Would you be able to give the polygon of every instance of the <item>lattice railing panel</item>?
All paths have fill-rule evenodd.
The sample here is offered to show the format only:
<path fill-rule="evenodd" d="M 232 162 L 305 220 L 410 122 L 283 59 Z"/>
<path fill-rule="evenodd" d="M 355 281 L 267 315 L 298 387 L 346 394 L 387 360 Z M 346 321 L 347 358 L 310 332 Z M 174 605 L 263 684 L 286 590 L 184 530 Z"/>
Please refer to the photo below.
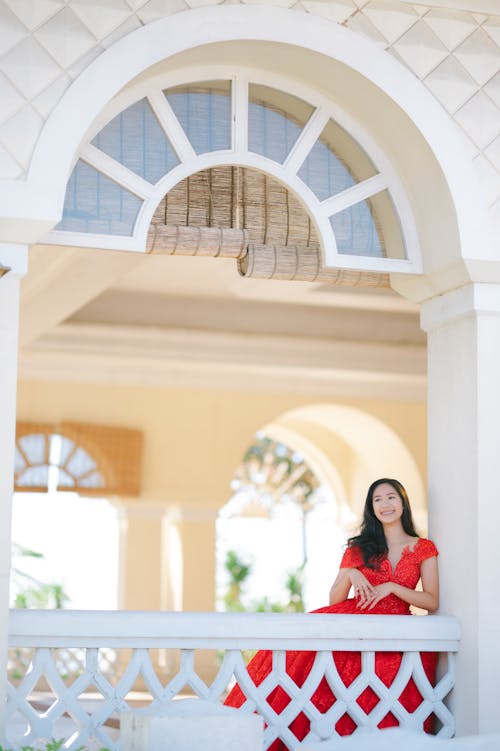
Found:
<path fill-rule="evenodd" d="M 445 702 L 454 685 L 454 654 L 458 648 L 458 626 L 454 618 L 436 617 L 280 615 L 129 613 L 73 613 L 69 611 L 14 612 L 11 616 L 11 646 L 18 652 L 33 644 L 31 658 L 19 685 L 9 682 L 7 712 L 7 737 L 12 746 L 33 745 L 42 739 L 64 736 L 67 749 L 104 746 L 119 751 L 119 713 L 135 707 L 131 694 L 139 683 L 147 689 L 143 699 L 153 705 L 165 704 L 187 693 L 208 701 L 221 702 L 236 680 L 247 699 L 240 711 L 257 712 L 265 719 L 265 749 L 278 737 L 292 750 L 301 746 L 289 726 L 301 711 L 311 723 L 306 741 L 316 741 L 336 736 L 335 724 L 346 713 L 359 726 L 372 729 L 391 711 L 403 728 L 419 731 L 430 714 L 439 720 L 441 737 L 452 737 L 455 721 Z M 272 671 L 258 687 L 248 675 L 242 649 L 273 649 Z M 303 685 L 299 687 L 286 672 L 286 651 L 301 649 L 317 652 L 314 663 Z M 331 651 L 361 651 L 361 673 L 347 686 L 343 683 Z M 403 652 L 399 671 L 389 687 L 377 675 L 375 657 L 378 651 Z M 446 665 L 436 686 L 430 684 L 419 657 L 421 651 L 447 653 Z M 410 714 L 400 702 L 401 693 L 412 677 L 422 697 L 422 704 Z M 322 714 L 311 699 L 324 678 L 336 699 Z M 278 685 L 290 696 L 290 703 L 278 715 L 266 700 Z M 196 654 L 208 648 L 215 652 L 211 676 L 197 668 Z M 158 670 L 156 649 L 160 648 L 179 657 L 170 661 L 171 671 L 166 676 Z M 358 703 L 359 696 L 369 688 L 379 700 L 368 715 Z M 73 660 L 78 656 L 78 675 L 68 678 L 65 661 L 60 658 L 66 649 Z M 112 660 L 102 658 L 100 653 L 127 655 L 128 659 L 118 672 Z M 217 664 L 215 654 L 224 654 Z"/>

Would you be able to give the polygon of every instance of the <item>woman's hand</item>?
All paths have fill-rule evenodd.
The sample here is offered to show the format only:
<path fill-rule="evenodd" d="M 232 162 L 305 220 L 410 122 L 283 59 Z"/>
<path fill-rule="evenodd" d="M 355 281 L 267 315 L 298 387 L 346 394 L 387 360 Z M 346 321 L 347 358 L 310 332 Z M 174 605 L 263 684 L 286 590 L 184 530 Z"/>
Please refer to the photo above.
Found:
<path fill-rule="evenodd" d="M 371 598 L 367 601 L 358 605 L 362 609 L 371 610 L 377 603 L 388 595 L 393 593 L 393 582 L 389 581 L 373 587 L 372 588 L 373 593 Z"/>
<path fill-rule="evenodd" d="M 376 589 L 358 569 L 349 569 L 349 578 L 354 589 L 354 593 L 359 599 L 358 607 L 366 607 L 374 598 Z"/>

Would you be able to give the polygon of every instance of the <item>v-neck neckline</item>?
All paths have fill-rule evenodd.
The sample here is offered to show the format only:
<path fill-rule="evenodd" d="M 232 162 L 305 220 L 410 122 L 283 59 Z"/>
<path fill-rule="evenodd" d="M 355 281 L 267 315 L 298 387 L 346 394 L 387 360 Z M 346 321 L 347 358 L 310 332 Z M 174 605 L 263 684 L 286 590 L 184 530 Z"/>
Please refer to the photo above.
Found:
<path fill-rule="evenodd" d="M 388 555 L 388 553 L 386 557 L 387 562 L 388 561 L 392 574 L 394 575 L 399 565 L 404 557 L 409 554 L 415 552 L 416 548 L 422 538 L 418 537 L 412 548 L 410 548 L 410 542 L 404 547 L 398 560 L 394 566 L 393 565 Z"/>

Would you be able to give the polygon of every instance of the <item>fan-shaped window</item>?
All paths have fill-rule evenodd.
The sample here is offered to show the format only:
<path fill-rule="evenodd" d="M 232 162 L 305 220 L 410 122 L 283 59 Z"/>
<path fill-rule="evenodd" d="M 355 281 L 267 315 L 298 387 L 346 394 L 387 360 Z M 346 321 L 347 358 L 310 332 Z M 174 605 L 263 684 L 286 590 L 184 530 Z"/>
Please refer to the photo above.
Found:
<path fill-rule="evenodd" d="M 104 489 L 106 485 L 104 478 L 98 470 L 95 460 L 82 448 L 66 437 L 59 434 L 36 433 L 19 438 L 16 445 L 15 464 L 15 490 L 24 490 L 69 489 L 73 490 L 84 488 Z"/>
<path fill-rule="evenodd" d="M 292 448 L 262 433 L 258 433 L 235 474 L 231 484 L 233 494 L 220 513 L 217 525 L 217 546 L 219 607 L 234 609 L 284 609 L 297 610 L 325 604 L 332 574 L 331 551 L 342 547 L 346 535 L 337 522 L 338 509 L 331 489 L 325 484 L 303 456 Z M 249 566 L 244 581 L 228 581 L 228 572 L 240 566 Z"/>
<path fill-rule="evenodd" d="M 27 492 L 68 491 L 83 491 L 88 495 L 116 494 L 121 495 L 138 495 L 140 491 L 140 479 L 142 436 L 141 432 L 129 429 L 69 422 L 58 426 L 18 423 L 15 456 L 15 490 Z"/>
<path fill-rule="evenodd" d="M 150 219 L 166 194 L 182 195 L 179 186 L 190 187 L 188 175 L 207 176 L 209 222 L 202 225 L 197 221 L 198 214 L 189 208 L 193 198 L 189 190 L 183 194 L 184 207 L 179 207 L 180 220 L 173 219 L 173 224 L 239 228 L 252 221 L 252 194 L 241 179 L 244 169 L 260 173 L 262 185 L 272 188 L 271 180 L 282 187 L 264 192 L 266 223 L 274 222 L 277 214 L 283 213 L 282 195 L 299 205 L 317 231 L 318 250 L 330 268 L 364 270 L 378 273 L 416 270 L 416 235 L 405 195 L 396 173 L 374 144 L 354 125 L 355 134 L 345 129 L 345 116 L 317 94 L 301 91 L 298 95 L 251 80 L 242 71 L 228 80 L 214 79 L 143 91 L 143 96 L 110 119 L 81 150 L 80 157 L 68 182 L 62 219 L 48 241 L 151 252 L 146 240 Z M 286 239 L 275 253 L 300 257 L 303 247 Z M 216 220 L 222 195 L 231 194 L 231 214 L 225 214 L 221 225 Z M 276 251 L 265 247 L 258 253 L 270 258 Z M 406 237 L 412 239 L 411 262 L 406 247 Z M 209 182 L 219 168 L 216 183 Z M 335 273 L 323 281 L 336 281 Z M 362 142 L 370 143 L 369 153 Z"/>

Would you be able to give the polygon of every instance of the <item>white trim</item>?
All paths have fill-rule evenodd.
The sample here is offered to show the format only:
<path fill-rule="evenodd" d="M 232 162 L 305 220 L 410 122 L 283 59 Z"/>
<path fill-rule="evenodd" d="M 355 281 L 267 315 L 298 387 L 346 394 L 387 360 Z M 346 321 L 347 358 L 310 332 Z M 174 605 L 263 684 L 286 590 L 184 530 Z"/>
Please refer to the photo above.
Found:
<path fill-rule="evenodd" d="M 11 610 L 9 620 L 9 646 L 102 647 L 106 646 L 125 647 L 150 647 L 215 648 L 220 647 L 242 649 L 260 647 L 283 650 L 311 648 L 315 650 L 394 651 L 458 651 L 462 632 L 457 618 L 437 615 L 427 617 L 365 615 L 361 619 L 357 615 L 254 613 L 214 613 L 118 611 L 81 611 L 73 610 L 33 611 Z"/>
<path fill-rule="evenodd" d="M 232 142 L 235 152 L 248 152 L 248 80 L 243 76 L 234 76 L 232 80 L 232 87 L 233 127 L 233 138 Z"/>
<path fill-rule="evenodd" d="M 311 116 L 296 141 L 283 165 L 284 169 L 296 173 L 299 171 L 302 165 L 330 119 L 332 115 L 324 108 L 318 108 Z"/>
<path fill-rule="evenodd" d="M 10 277 L 14 276 L 21 278 L 27 274 L 28 268 L 28 246 L 20 244 L 4 244 L 0 243 L 0 266 L 8 270 L 7 274 L 1 277 L 0 280 L 8 276 Z"/>
<path fill-rule="evenodd" d="M 330 217 L 388 188 L 388 182 L 385 175 L 377 174 L 358 183 L 325 200 L 321 203 L 321 207 L 326 216 Z"/>
<path fill-rule="evenodd" d="M 153 193 L 153 185 L 93 145 L 89 143 L 81 149 L 80 154 L 81 159 L 94 168 L 128 191 L 143 199 L 149 199 Z"/>

